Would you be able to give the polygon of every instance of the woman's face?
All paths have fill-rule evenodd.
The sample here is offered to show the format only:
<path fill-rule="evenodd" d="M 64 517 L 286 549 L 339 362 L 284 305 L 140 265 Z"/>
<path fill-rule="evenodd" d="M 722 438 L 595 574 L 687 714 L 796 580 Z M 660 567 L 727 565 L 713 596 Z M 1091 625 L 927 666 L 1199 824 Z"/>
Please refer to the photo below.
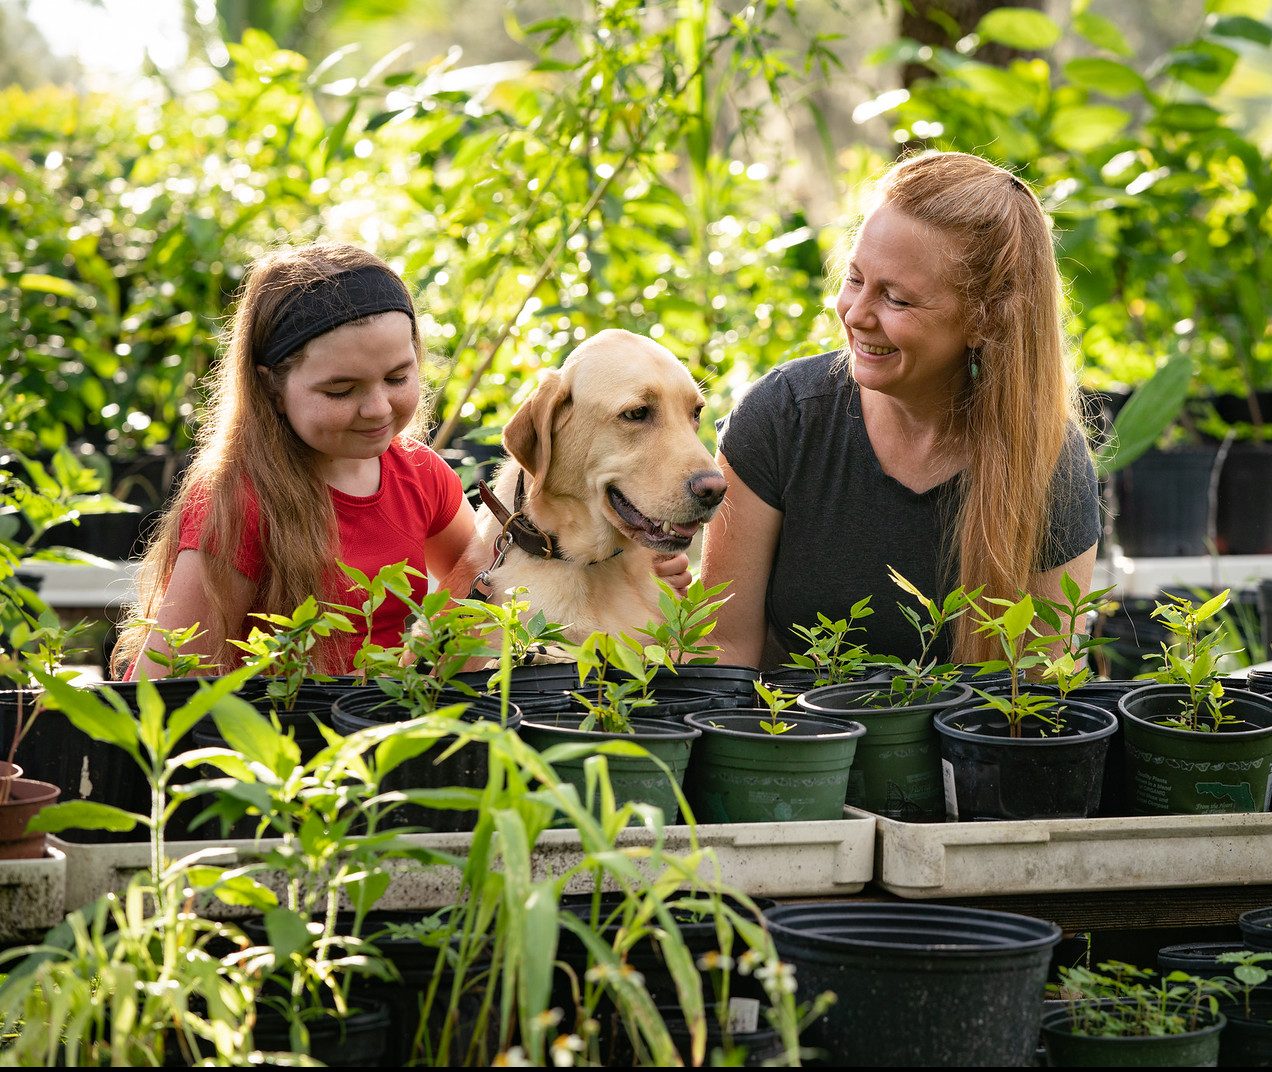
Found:
<path fill-rule="evenodd" d="M 418 367 L 410 319 L 404 313 L 390 312 L 374 316 L 364 323 L 346 324 L 308 342 L 304 355 L 288 373 L 277 406 L 298 436 L 317 453 L 322 461 L 363 460 L 379 457 L 388 448 L 393 437 L 410 425 L 419 401 Z"/>
<path fill-rule="evenodd" d="M 952 397 L 963 387 L 967 374 L 969 341 L 960 300 L 949 280 L 957 265 L 957 246 L 951 237 L 885 203 L 868 217 L 858 237 L 835 308 L 846 330 L 853 376 L 863 387 L 905 399 Z"/>

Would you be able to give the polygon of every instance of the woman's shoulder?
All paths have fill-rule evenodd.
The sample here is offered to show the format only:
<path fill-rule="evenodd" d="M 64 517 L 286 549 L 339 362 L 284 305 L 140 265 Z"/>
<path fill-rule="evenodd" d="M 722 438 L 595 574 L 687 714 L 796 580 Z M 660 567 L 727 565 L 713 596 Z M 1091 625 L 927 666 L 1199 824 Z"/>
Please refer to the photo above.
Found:
<path fill-rule="evenodd" d="M 444 459 L 429 445 L 421 440 L 401 434 L 392 443 L 382 458 L 382 464 L 387 470 L 401 474 L 406 479 L 420 479 L 434 481 L 448 479 L 448 475 L 453 475 L 453 471 Z"/>
<path fill-rule="evenodd" d="M 816 400 L 846 399 L 850 394 L 852 379 L 842 351 L 832 351 L 815 355 L 790 359 L 774 367 L 745 389 L 738 401 L 748 400 L 751 404 L 780 405 L 796 409 Z"/>

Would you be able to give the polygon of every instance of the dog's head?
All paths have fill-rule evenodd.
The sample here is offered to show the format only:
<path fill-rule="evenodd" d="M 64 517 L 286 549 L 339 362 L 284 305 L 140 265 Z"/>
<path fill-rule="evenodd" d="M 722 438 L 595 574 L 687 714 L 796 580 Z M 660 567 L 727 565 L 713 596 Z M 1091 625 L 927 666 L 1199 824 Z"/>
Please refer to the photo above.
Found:
<path fill-rule="evenodd" d="M 577 346 L 559 371 L 545 371 L 536 389 L 505 427 L 504 446 L 530 478 L 530 494 L 569 514 L 587 513 L 593 526 L 603 523 L 627 538 L 659 552 L 675 553 L 684 550 L 702 525 L 711 518 L 725 494 L 726 481 L 697 435 L 704 400 L 688 371 L 670 351 L 647 337 L 609 328 Z M 564 517 L 548 521 L 560 529 L 566 521 Z"/>

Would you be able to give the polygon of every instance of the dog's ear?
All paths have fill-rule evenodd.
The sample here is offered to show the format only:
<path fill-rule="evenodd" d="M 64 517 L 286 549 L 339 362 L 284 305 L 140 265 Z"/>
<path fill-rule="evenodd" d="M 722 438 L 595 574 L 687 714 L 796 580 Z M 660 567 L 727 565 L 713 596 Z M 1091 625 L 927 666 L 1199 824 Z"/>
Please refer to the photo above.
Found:
<path fill-rule="evenodd" d="M 540 382 L 535 390 L 519 408 L 504 429 L 503 442 L 505 448 L 535 482 L 542 480 L 546 475 L 551 458 L 553 428 L 557 414 L 569 397 L 569 391 L 560 372 L 548 370 L 541 374 Z"/>

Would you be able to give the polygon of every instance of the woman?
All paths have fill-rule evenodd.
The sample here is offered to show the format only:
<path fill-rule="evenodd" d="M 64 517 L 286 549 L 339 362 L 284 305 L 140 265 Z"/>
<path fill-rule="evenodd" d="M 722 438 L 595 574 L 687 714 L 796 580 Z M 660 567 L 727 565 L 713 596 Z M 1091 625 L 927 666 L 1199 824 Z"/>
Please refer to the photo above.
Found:
<path fill-rule="evenodd" d="M 227 350 L 213 376 L 208 420 L 201 426 L 191 464 L 143 559 L 137 578 L 136 623 L 123 632 L 112 659 L 117 674 L 163 676 L 166 670 L 146 653 L 157 643 L 144 619 L 154 619 L 163 630 L 199 623 L 203 633 L 187 647 L 224 671 L 241 661 L 242 652 L 231 643 L 250 633 L 255 612 L 290 613 L 311 594 L 334 601 L 361 603 L 336 564 L 342 561 L 373 577 L 382 566 L 405 560 L 422 574 L 413 581 L 417 600 L 427 592 L 426 572 L 438 577 L 452 568 L 474 533 L 473 513 L 456 474 L 420 440 L 409 435 L 423 416 L 420 369 L 424 356 L 411 295 L 402 280 L 379 258 L 354 246 L 325 244 L 271 253 L 252 266 L 237 306 Z M 362 636 L 338 633 L 315 649 L 316 670 L 347 674 Z M 387 646 L 400 644 L 408 613 L 407 604 L 390 595 L 375 614 L 371 641 Z"/>
<path fill-rule="evenodd" d="M 720 512 L 707 528 L 703 552 L 703 584 L 732 583 L 714 635 L 724 661 L 769 669 L 804 648 L 791 626 L 816 624 L 818 611 L 836 621 L 867 594 L 873 611 L 855 636 L 873 653 L 912 658 L 919 653 L 919 634 L 897 605 L 908 598 L 888 577 L 891 566 L 927 595 L 939 598 L 958 585 L 1014 601 L 1020 590 L 1056 598 L 1064 573 L 1089 589 L 1100 528 L 1097 485 L 1082 426 L 1062 323 L 1062 291 L 1047 217 L 1033 192 L 1012 174 L 973 155 L 929 151 L 901 161 L 885 175 L 855 241 L 836 308 L 848 340 L 842 351 L 784 363 L 755 383 L 720 425 L 719 463 L 730 485 Z M 940 657 L 966 663 L 993 657 L 994 644 L 965 616 L 956 621 Z"/>

